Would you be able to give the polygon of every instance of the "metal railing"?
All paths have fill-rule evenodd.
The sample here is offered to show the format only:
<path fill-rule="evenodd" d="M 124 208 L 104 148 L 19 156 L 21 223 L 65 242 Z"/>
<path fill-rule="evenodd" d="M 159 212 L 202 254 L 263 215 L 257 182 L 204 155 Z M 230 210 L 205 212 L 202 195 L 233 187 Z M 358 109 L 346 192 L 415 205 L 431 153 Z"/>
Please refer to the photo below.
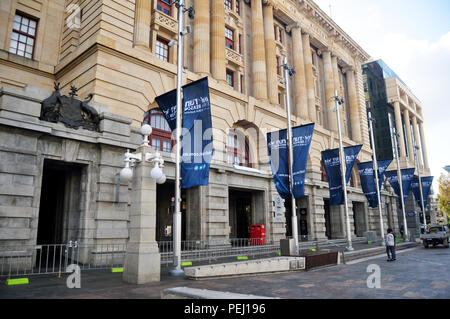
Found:
<path fill-rule="evenodd" d="M 0 246 L 0 277 L 14 277 L 27 275 L 54 274 L 60 275 L 66 272 L 67 266 L 75 264 L 82 270 L 96 270 L 116 268 L 123 268 L 126 252 L 126 244 L 117 244 L 113 243 L 103 244 L 91 244 L 72 242 L 66 244 L 15 246 Z M 260 239 L 216 239 L 212 240 L 200 240 L 182 241 L 181 262 L 212 263 L 224 262 L 228 259 L 236 260 L 236 256 L 251 259 L 273 257 L 280 253 L 280 242 Z M 300 252 L 314 248 L 320 250 L 336 247 L 345 247 L 346 240 L 315 240 L 311 236 L 298 243 Z M 160 241 L 158 245 L 162 266 L 170 267 L 173 262 L 173 241 Z"/>
<path fill-rule="evenodd" d="M 65 273 L 68 266 L 74 264 L 80 267 L 81 270 L 100 269 L 107 269 L 119 267 L 123 267 L 123 264 L 126 251 L 126 244 L 85 244 L 71 241 L 67 244 L 40 245 L 26 246 L 4 246 L 0 247 L 0 277 L 14 277 L 26 275 L 49 274 L 58 274 Z"/>

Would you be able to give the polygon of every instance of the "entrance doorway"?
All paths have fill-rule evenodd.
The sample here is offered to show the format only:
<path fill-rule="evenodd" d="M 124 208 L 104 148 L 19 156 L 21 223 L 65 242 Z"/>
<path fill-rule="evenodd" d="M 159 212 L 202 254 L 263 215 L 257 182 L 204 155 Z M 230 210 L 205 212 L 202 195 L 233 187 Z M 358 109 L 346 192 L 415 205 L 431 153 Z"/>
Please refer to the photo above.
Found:
<path fill-rule="evenodd" d="M 308 241 L 308 237 L 309 233 L 308 228 L 309 227 L 308 222 L 308 209 L 301 207 L 301 200 L 297 200 L 297 227 L 299 239 L 301 241 Z M 286 237 L 293 237 L 292 222 L 292 200 L 288 198 L 285 202 L 285 206 L 286 214 L 285 212 L 286 220 Z"/>
<path fill-rule="evenodd" d="M 357 237 L 363 237 L 364 232 L 367 230 L 366 227 L 366 220 L 365 207 L 364 203 L 360 202 L 354 202 L 352 203 L 353 207 L 354 227 L 355 230 L 354 233 Z"/>
<path fill-rule="evenodd" d="M 81 191 L 81 180 L 83 165 L 50 160 L 44 160 L 44 164 L 41 188 L 41 194 L 38 223 L 37 240 L 37 245 L 61 244 L 66 243 L 71 240 L 78 240 L 80 236 L 80 213 Z"/>
<path fill-rule="evenodd" d="M 175 181 L 168 181 L 162 185 L 157 185 L 157 199 L 156 208 L 157 212 L 156 217 L 156 241 L 160 242 L 165 241 L 173 241 L 173 213 L 175 208 L 173 199 L 175 195 Z M 186 215 L 187 211 L 186 206 L 186 191 L 182 189 L 181 196 L 182 201 L 181 204 L 181 230 L 181 240 L 186 241 Z"/>
<path fill-rule="evenodd" d="M 331 219 L 330 200 L 328 199 L 324 199 L 325 223 L 326 231 L 326 235 L 329 240 L 333 239 L 332 238 L 332 229 L 331 224 L 332 226 Z"/>
<path fill-rule="evenodd" d="M 252 224 L 253 219 L 252 217 L 253 213 L 252 200 L 252 193 L 250 192 L 230 190 L 229 195 L 229 216 L 230 234 L 230 238 L 235 239 L 245 239 L 250 238 L 250 227 Z"/>

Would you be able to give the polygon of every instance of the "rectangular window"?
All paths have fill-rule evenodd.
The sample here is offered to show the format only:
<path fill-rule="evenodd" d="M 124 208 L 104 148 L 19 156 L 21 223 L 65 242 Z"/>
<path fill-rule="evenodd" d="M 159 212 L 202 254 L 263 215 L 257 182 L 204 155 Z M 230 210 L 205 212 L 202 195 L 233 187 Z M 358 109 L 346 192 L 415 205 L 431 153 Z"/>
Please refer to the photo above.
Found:
<path fill-rule="evenodd" d="M 226 27 L 225 30 L 225 39 L 226 47 L 230 48 L 230 49 L 234 50 L 234 31 Z"/>
<path fill-rule="evenodd" d="M 278 56 L 276 57 L 277 73 L 279 75 L 281 75 L 280 58 L 279 56 Z"/>
<path fill-rule="evenodd" d="M 279 42 L 283 43 L 283 31 L 280 27 L 279 30 Z"/>
<path fill-rule="evenodd" d="M 236 12 L 239 16 L 240 14 L 240 0 L 236 0 Z"/>
<path fill-rule="evenodd" d="M 14 20 L 13 29 L 11 36 L 11 40 L 10 45 L 9 52 L 27 58 L 32 59 L 34 55 L 37 25 L 37 20 L 16 13 Z"/>
<path fill-rule="evenodd" d="M 232 0 L 226 0 L 224 1 L 225 9 L 228 10 L 232 10 Z"/>
<path fill-rule="evenodd" d="M 241 92 L 243 95 L 244 93 L 244 77 L 242 74 L 240 77 Z"/>
<path fill-rule="evenodd" d="M 171 16 L 172 11 L 171 10 L 170 0 L 157 0 L 157 10 L 158 10 L 170 16 Z"/>
<path fill-rule="evenodd" d="M 234 87 L 234 76 L 233 71 L 229 70 L 226 70 L 226 80 L 228 84 L 232 87 Z"/>
<path fill-rule="evenodd" d="M 168 42 L 160 38 L 157 38 L 156 43 L 156 57 L 164 61 L 169 62 L 169 49 Z"/>

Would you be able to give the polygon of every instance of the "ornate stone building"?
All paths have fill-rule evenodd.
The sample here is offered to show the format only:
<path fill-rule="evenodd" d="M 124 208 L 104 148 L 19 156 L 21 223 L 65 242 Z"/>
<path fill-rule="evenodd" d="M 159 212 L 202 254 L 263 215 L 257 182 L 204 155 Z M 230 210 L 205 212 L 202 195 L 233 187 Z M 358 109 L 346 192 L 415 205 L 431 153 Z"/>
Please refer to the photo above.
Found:
<path fill-rule="evenodd" d="M 126 242 L 129 237 L 129 187 L 117 180 L 127 148 L 133 150 L 139 145 L 138 129 L 145 119 L 155 128 L 150 142 L 154 148 L 161 150 L 166 161 L 167 184 L 157 187 L 157 204 L 155 236 L 158 241 L 171 239 L 171 199 L 174 187 L 173 142 L 154 98 L 176 87 L 176 48 L 177 9 L 163 0 L 4 0 L 0 7 L 0 230 L 0 240 L 5 243 L 63 242 L 69 240 L 93 242 Z M 311 0 L 226 0 L 187 1 L 187 6 L 195 7 L 195 18 L 185 20 L 193 29 L 185 38 L 185 84 L 208 75 L 211 95 L 215 153 L 210 174 L 210 185 L 183 191 L 183 239 L 248 238 L 248 227 L 253 224 L 265 224 L 267 240 L 278 240 L 291 233 L 289 208 L 281 219 L 275 217 L 276 190 L 272 180 L 265 133 L 286 128 L 286 98 L 293 104 L 293 126 L 316 122 L 316 127 L 308 161 L 305 199 L 298 200 L 300 232 L 304 239 L 346 238 L 343 207 L 330 207 L 328 185 L 321 161 L 321 151 L 338 147 L 334 94 L 335 90 L 346 99 L 341 118 L 344 131 L 344 146 L 364 144 L 358 161 L 371 161 L 371 154 L 361 65 L 369 60 L 369 55 Z M 94 131 L 67 127 L 60 120 L 55 123 L 41 119 L 42 101 L 51 96 L 55 81 L 66 98 L 72 86 L 76 87 L 79 98 L 93 97 L 89 104 L 99 113 L 98 129 Z M 349 190 L 349 200 L 352 235 L 361 236 L 366 231 L 377 231 L 379 227 L 378 211 L 370 209 L 360 187 L 358 174 L 355 168 Z M 391 191 L 383 191 L 385 226 L 398 227 L 395 199 Z M 292 80 L 291 96 L 287 96 L 281 65 L 284 57 L 297 71 Z"/>

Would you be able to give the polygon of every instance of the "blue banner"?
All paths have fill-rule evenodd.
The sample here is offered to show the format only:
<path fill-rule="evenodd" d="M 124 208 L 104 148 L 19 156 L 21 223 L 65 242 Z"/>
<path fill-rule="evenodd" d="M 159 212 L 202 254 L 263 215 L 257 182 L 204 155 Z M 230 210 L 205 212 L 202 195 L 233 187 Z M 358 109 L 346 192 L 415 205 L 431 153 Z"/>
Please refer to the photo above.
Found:
<path fill-rule="evenodd" d="M 187 189 L 199 186 L 208 186 L 210 165 L 213 154 L 213 141 L 211 111 L 208 78 L 204 78 L 183 87 L 184 103 L 183 114 L 182 157 L 181 174 L 182 178 L 181 187 Z"/>
<path fill-rule="evenodd" d="M 183 106 L 183 120 L 181 142 L 181 160 L 181 188 L 186 189 L 198 186 L 208 186 L 210 165 L 213 154 L 213 139 L 211 113 L 208 78 L 204 78 L 183 86 L 184 101 Z M 176 90 L 173 90 L 155 99 L 164 115 L 172 131 L 176 131 Z"/>
<path fill-rule="evenodd" d="M 434 178 L 435 177 L 421 177 L 422 185 L 422 189 L 424 200 L 424 206 L 426 210 L 426 208 L 428 204 L 428 198 Z M 411 189 L 417 201 L 420 208 L 421 209 L 422 209 L 422 205 L 420 195 L 419 177 L 415 176 L 411 184 Z"/>
<path fill-rule="evenodd" d="M 305 183 L 307 163 L 310 147 L 314 131 L 315 125 L 314 123 L 308 125 L 296 127 L 292 129 L 293 133 L 293 178 L 294 182 L 293 191 L 294 198 L 298 199 L 304 197 L 305 193 Z"/>
<path fill-rule="evenodd" d="M 403 193 L 404 197 L 402 206 L 404 202 L 405 204 L 408 197 L 412 180 L 413 180 L 414 176 L 415 168 L 410 168 L 412 169 L 401 169 L 402 179 Z M 401 198 L 400 186 L 399 183 L 398 179 L 397 170 L 393 170 L 395 171 L 387 171 L 386 170 L 385 175 L 387 179 L 393 188 L 398 197 Z"/>
<path fill-rule="evenodd" d="M 340 162 L 339 149 L 335 149 L 331 150 L 327 150 L 322 152 L 322 158 L 328 178 L 329 183 L 330 195 L 330 206 L 338 206 L 344 204 L 344 198 L 342 180 L 342 175 L 340 166 Z M 346 174 L 345 178 L 347 185 L 350 180 L 355 161 L 361 151 L 362 145 L 358 145 L 344 148 L 344 153 L 346 161 Z"/>
<path fill-rule="evenodd" d="M 289 171 L 289 167 L 287 135 L 287 130 L 283 130 L 267 134 L 267 138 L 268 152 L 270 160 L 273 176 L 274 182 L 278 192 L 283 199 L 287 199 L 291 198 L 290 188 Z"/>
<path fill-rule="evenodd" d="M 358 164 L 358 169 L 360 177 L 362 188 L 365 195 L 369 203 L 369 208 L 378 208 L 378 203 L 377 192 L 375 184 L 375 176 L 373 168 L 373 161 Z M 380 192 L 384 177 L 384 173 L 389 166 L 393 160 L 382 160 L 378 162 L 379 187 Z"/>
<path fill-rule="evenodd" d="M 287 129 L 272 133 L 268 133 L 268 149 L 275 185 L 280 195 L 283 199 L 289 199 L 291 196 L 289 170 L 289 157 L 287 135 Z M 304 197 L 305 190 L 304 187 L 306 175 L 307 160 L 314 130 L 315 124 L 311 124 L 292 128 L 293 156 L 293 178 L 294 182 L 293 191 L 294 198 L 298 199 Z"/>

